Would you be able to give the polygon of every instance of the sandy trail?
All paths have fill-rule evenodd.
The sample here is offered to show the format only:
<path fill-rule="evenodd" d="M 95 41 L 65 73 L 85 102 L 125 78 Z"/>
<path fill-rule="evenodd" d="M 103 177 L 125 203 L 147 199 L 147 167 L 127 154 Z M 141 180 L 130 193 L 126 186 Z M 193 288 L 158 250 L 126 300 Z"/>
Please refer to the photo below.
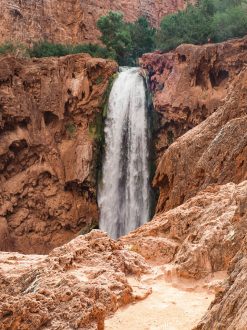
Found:
<path fill-rule="evenodd" d="M 200 288 L 201 289 L 196 288 L 196 282 L 190 284 L 182 283 L 180 287 L 171 283 L 166 281 L 164 278 L 155 278 L 142 281 L 142 284 L 152 288 L 152 294 L 143 300 L 119 309 L 114 315 L 105 321 L 105 329 L 108 330 L 191 330 L 200 320 L 205 313 L 214 298 L 214 294 L 210 293 L 204 289 Z M 140 282 L 130 279 L 131 285 L 138 290 L 138 282 L 140 288 Z"/>

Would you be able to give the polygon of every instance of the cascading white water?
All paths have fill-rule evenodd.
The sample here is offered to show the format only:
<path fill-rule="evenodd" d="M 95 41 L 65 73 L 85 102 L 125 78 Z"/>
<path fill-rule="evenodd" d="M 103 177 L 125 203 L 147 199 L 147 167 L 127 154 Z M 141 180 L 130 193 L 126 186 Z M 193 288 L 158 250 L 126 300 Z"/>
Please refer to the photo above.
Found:
<path fill-rule="evenodd" d="M 98 200 L 100 211 L 100 229 L 104 230 L 114 239 L 126 234 L 148 221 L 150 214 L 150 199 L 148 155 L 148 125 L 145 86 L 145 84 L 138 68 L 125 69 L 120 70 L 122 71 L 114 83 L 109 99 L 109 104 L 105 130 L 105 156 L 103 164 L 103 177 L 102 181 L 99 185 Z"/>

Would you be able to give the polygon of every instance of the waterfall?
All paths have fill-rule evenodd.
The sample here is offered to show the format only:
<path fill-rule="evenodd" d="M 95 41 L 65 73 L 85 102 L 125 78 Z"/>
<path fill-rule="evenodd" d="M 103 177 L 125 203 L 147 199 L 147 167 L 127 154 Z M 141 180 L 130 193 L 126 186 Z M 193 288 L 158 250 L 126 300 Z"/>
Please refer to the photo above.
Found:
<path fill-rule="evenodd" d="M 126 234 L 148 221 L 150 214 L 150 197 L 148 156 L 148 124 L 146 100 L 145 85 L 144 80 L 138 68 L 122 68 L 121 72 L 116 80 L 110 93 L 108 111 L 105 128 L 105 155 L 103 163 L 103 177 L 98 190 L 98 202 L 100 209 L 100 228 L 108 233 L 111 237 L 115 239 Z"/>

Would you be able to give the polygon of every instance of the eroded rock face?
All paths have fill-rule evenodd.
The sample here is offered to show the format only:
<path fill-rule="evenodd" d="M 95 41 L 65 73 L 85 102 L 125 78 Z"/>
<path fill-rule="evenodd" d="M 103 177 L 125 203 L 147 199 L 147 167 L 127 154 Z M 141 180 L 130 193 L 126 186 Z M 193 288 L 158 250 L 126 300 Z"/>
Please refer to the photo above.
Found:
<path fill-rule="evenodd" d="M 15 330 L 34 329 L 91 329 L 104 330 L 104 318 L 121 306 L 134 301 L 138 298 L 127 280 L 128 275 L 137 277 L 142 273 L 147 272 L 149 268 L 140 255 L 124 250 L 122 244 L 111 240 L 102 232 L 94 231 L 84 237 L 80 236 L 68 244 L 56 249 L 48 256 L 25 256 L 18 254 L 1 254 L 0 261 L 0 329 L 11 329 Z"/>
<path fill-rule="evenodd" d="M 159 265 L 171 263 L 177 276 L 194 278 L 198 279 L 203 278 L 212 273 L 227 270 L 230 263 L 233 258 L 239 250 L 243 239 L 247 233 L 247 180 L 238 185 L 231 183 L 220 186 L 217 185 L 209 187 L 182 205 L 174 209 L 156 216 L 152 221 L 126 236 L 121 240 L 132 250 L 139 253 L 148 260 Z"/>
<path fill-rule="evenodd" d="M 180 136 L 199 124 L 211 115 L 220 105 L 224 104 L 224 99 L 231 91 L 232 85 L 236 77 L 242 70 L 247 60 L 247 38 L 216 44 L 210 44 L 201 46 L 189 45 L 181 45 L 174 51 L 170 53 L 162 54 L 158 52 L 154 53 L 146 54 L 140 59 L 140 64 L 146 72 L 148 77 L 149 86 L 153 96 L 154 107 L 157 114 L 155 137 L 155 147 L 157 155 L 157 164 L 162 157 L 165 150 Z"/>
<path fill-rule="evenodd" d="M 152 263 L 167 266 L 163 267 L 167 277 L 203 278 L 219 271 L 228 271 L 229 277 L 225 285 L 219 284 L 218 293 L 214 302 L 206 315 L 195 329 L 200 330 L 246 329 L 246 275 L 247 197 L 247 103 L 246 38 L 215 45 L 195 46 L 181 45 L 175 52 L 166 54 L 146 54 L 142 60 L 142 65 L 149 73 L 149 85 L 154 94 L 154 105 L 164 125 L 160 127 L 159 136 L 156 145 L 159 163 L 153 183 L 160 191 L 156 215 L 152 221 L 122 239 L 129 248 L 139 253 Z M 166 150 L 162 156 L 162 150 Z"/>
<path fill-rule="evenodd" d="M 9 1 L 5 0 L 0 0 L 1 9 L 0 18 L 1 23 L 0 32 L 0 43 L 6 41 L 14 41 L 30 43 L 36 40 L 45 39 L 54 42 L 70 43 L 97 42 L 100 34 L 96 26 L 97 21 L 100 16 L 107 14 L 110 10 L 123 12 L 127 21 L 133 21 L 142 16 L 148 17 L 151 23 L 157 27 L 162 17 L 179 9 L 184 9 L 186 1 L 182 0 L 170 0 L 166 1 L 148 0 L 124 0 L 112 1 L 108 0 L 104 1 L 78 0 L 63 0 L 57 1 L 45 0 L 43 1 L 39 0 L 21 1 L 13 0 Z"/>
<path fill-rule="evenodd" d="M 217 295 L 209 310 L 203 319 L 194 330 L 211 330 L 209 329 L 222 330 L 226 329 L 233 330 L 246 330 L 247 310 L 247 255 L 246 251 L 247 243 L 245 239 L 239 252 L 234 259 L 229 270 L 229 278 L 225 285 L 225 291 Z"/>
<path fill-rule="evenodd" d="M 28 60 L 9 57 L 1 57 L 0 62 L 0 215 L 1 222 L 0 229 L 0 250 L 12 250 L 27 253 L 46 253 L 53 248 L 66 242 L 73 237 L 81 230 L 85 230 L 98 221 L 98 211 L 96 201 L 96 166 L 95 133 L 96 117 L 101 115 L 104 94 L 107 88 L 109 79 L 118 68 L 115 62 L 98 59 L 93 59 L 88 55 L 83 54 L 57 58 L 50 58 L 39 60 Z"/>
<path fill-rule="evenodd" d="M 200 125 L 177 140 L 167 151 L 164 155 L 158 167 L 154 180 L 154 184 L 160 188 L 160 195 L 157 210 L 158 212 L 179 205 L 202 189 L 213 183 L 223 184 L 230 181 L 238 183 L 247 178 L 247 136 L 246 125 L 247 121 L 246 94 L 247 89 L 246 81 L 247 75 L 244 71 L 240 76 L 239 82 L 228 97 L 225 104 L 219 110 Z"/>
<path fill-rule="evenodd" d="M 157 207 L 157 212 L 162 212 L 181 204 L 197 193 L 211 184 L 224 184 L 230 182 L 239 183 L 247 178 L 247 132 L 246 128 L 247 118 L 247 101 L 246 97 L 247 89 L 247 73 L 246 69 L 242 69 L 233 79 L 228 89 L 228 94 L 216 112 L 199 125 L 176 140 L 164 154 L 158 166 L 154 179 L 154 185 L 160 189 L 160 195 Z"/>

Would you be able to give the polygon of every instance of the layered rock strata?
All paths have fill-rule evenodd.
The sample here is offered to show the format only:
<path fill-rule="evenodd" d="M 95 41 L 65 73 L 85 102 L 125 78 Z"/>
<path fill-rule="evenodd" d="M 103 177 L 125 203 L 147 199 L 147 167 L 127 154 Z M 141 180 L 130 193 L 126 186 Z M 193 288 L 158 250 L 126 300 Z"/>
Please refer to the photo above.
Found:
<path fill-rule="evenodd" d="M 5 251 L 12 250 L 27 253 L 45 253 L 71 239 L 81 230 L 87 230 L 98 221 L 98 210 L 96 200 L 96 189 L 97 153 L 95 141 L 102 112 L 104 97 L 110 78 L 118 68 L 115 62 L 92 58 L 86 54 L 69 56 L 62 58 L 50 58 L 37 60 L 19 59 L 11 57 L 0 57 L 0 64 L 0 244 L 0 248 Z"/>

